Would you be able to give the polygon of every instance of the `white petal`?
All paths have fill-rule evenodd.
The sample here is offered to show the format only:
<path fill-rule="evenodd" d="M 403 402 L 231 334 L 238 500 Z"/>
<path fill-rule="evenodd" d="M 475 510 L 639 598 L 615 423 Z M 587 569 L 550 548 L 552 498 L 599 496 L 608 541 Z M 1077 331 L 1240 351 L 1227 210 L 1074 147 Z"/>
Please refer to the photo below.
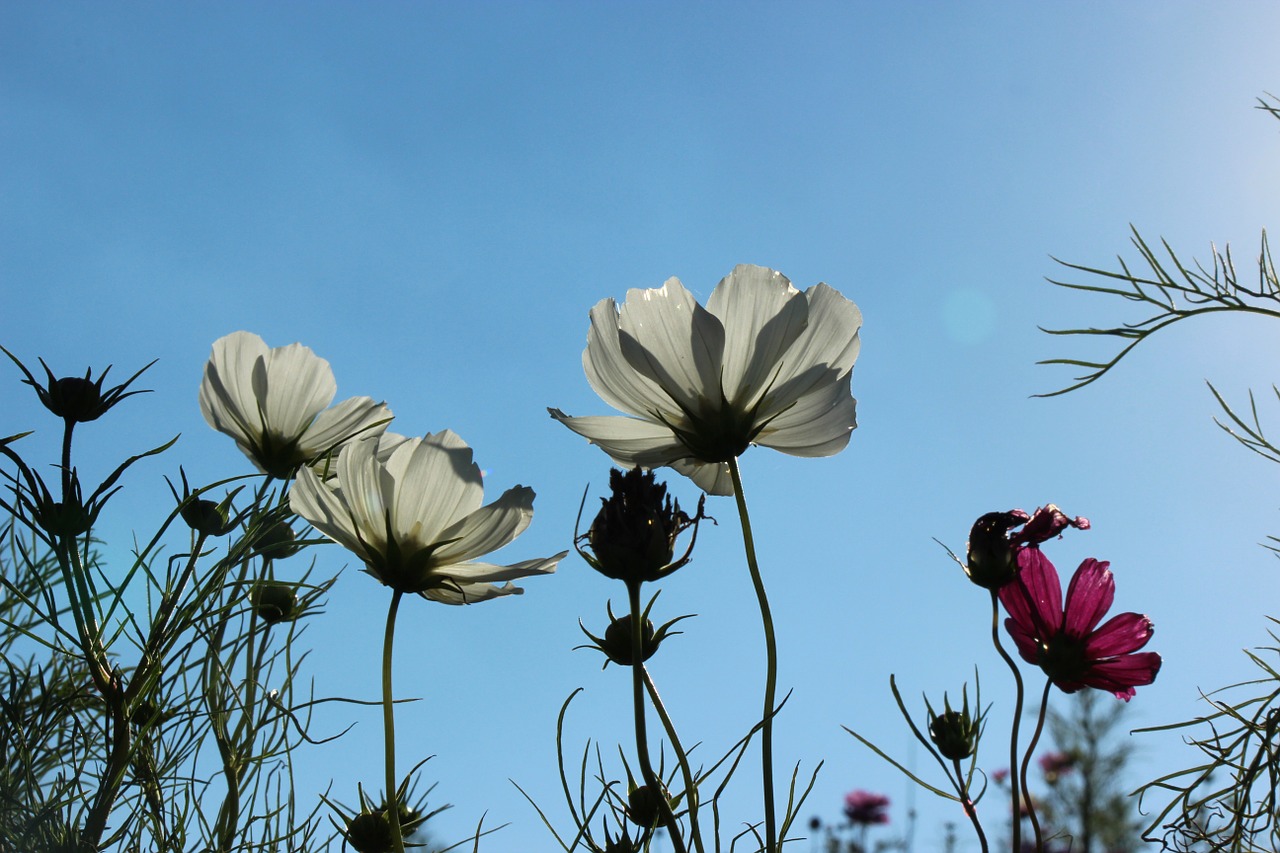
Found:
<path fill-rule="evenodd" d="M 557 409 L 548 409 L 553 417 L 606 452 L 610 457 L 623 466 L 661 467 L 689 455 L 689 451 L 670 429 L 662 425 L 639 419 L 617 416 L 599 416 L 571 417 Z"/>
<path fill-rule="evenodd" d="M 849 391 L 850 376 L 846 374 L 842 379 L 827 382 L 798 400 L 787 410 L 772 420 L 756 439 L 756 443 L 796 456 L 807 457 L 822 457 L 834 455 L 845 448 L 856 425 L 856 403 Z"/>
<path fill-rule="evenodd" d="M 438 572 L 463 584 L 507 581 L 519 578 L 553 573 L 559 562 L 568 555 L 567 550 L 551 557 L 532 559 L 509 565 L 501 565 L 479 562 L 462 563 L 441 567 Z"/>
<path fill-rule="evenodd" d="M 300 469 L 290 489 L 288 499 L 291 510 L 312 525 L 316 530 L 358 555 L 363 555 L 364 551 L 347 507 L 341 498 L 309 469 L 304 467 Z"/>
<path fill-rule="evenodd" d="M 331 403 L 336 393 L 336 383 L 329 362 L 315 355 L 311 349 L 299 343 L 270 350 L 265 357 L 255 362 L 252 373 L 253 391 L 262 412 L 265 427 L 288 440 L 300 437 L 317 415 Z"/>
<path fill-rule="evenodd" d="M 366 548 L 385 555 L 388 545 L 387 516 L 396 499 L 396 483 L 375 455 L 376 443 L 371 441 L 349 443 L 340 452 L 337 464 L 338 486 L 333 490 L 335 499 L 343 504 L 358 537 Z M 360 556 L 364 550 L 344 542 L 346 546 Z"/>
<path fill-rule="evenodd" d="M 725 333 L 722 381 L 726 397 L 731 404 L 742 410 L 748 410 L 767 389 L 781 363 L 783 356 L 806 328 L 809 308 L 806 298 L 779 272 L 760 266 L 740 265 L 716 287 L 708 301 L 707 309 L 721 320 Z"/>
<path fill-rule="evenodd" d="M 319 413 L 303 435 L 300 450 L 308 459 L 338 450 L 343 444 L 356 439 L 376 436 L 384 430 L 393 416 L 386 404 L 374 402 L 370 397 L 354 397 L 346 400 Z"/>
<path fill-rule="evenodd" d="M 619 338 L 622 353 L 632 367 L 664 389 L 680 407 L 691 412 L 702 413 L 710 406 L 718 406 L 720 398 L 720 373 L 725 342 L 724 329 L 719 320 L 699 305 L 678 279 L 670 278 L 660 289 L 630 290 L 619 316 Z"/>
<path fill-rule="evenodd" d="M 223 337 L 214 342 L 210 359 L 207 363 L 199 393 L 200 408 L 207 422 L 215 429 L 231 436 L 243 447 L 260 441 L 262 430 L 262 419 L 252 385 L 252 377 L 255 364 L 266 357 L 269 351 L 262 339 L 254 334 L 241 331 Z"/>
<path fill-rule="evenodd" d="M 442 531 L 480 507 L 483 499 L 482 478 L 478 467 L 473 461 L 471 449 L 452 432 L 445 432 L 407 441 L 395 449 L 387 461 L 385 470 L 395 483 L 395 496 L 392 508 L 392 524 L 398 539 L 425 547 L 437 542 Z"/>
<path fill-rule="evenodd" d="M 496 501 L 471 513 L 442 532 L 437 539 L 444 543 L 433 555 L 433 559 L 441 564 L 453 564 L 472 559 L 495 551 L 509 543 L 528 527 L 533 517 L 534 491 L 528 487 L 517 486 L 508 490 Z M 484 578 L 493 581 L 499 578 Z"/>
<path fill-rule="evenodd" d="M 589 384 L 603 400 L 615 408 L 632 415 L 651 418 L 656 411 L 669 419 L 682 416 L 670 396 L 647 377 L 636 371 L 623 355 L 619 338 L 618 309 L 613 299 L 609 298 L 598 303 L 591 310 L 587 346 L 583 353 L 583 365 Z"/>
<path fill-rule="evenodd" d="M 472 604 L 510 595 L 523 595 L 523 589 L 507 583 L 500 586 L 484 583 L 474 584 L 464 584 L 457 587 L 444 587 L 429 589 L 422 593 L 423 597 L 442 603 L 452 605 Z"/>
<path fill-rule="evenodd" d="M 671 469 L 690 478 L 697 486 L 709 495 L 734 495 L 734 490 L 728 463 L 706 463 L 687 458 L 670 462 Z"/>
<path fill-rule="evenodd" d="M 860 348 L 859 330 L 862 323 L 862 314 L 855 304 L 825 284 L 819 284 L 804 292 L 809 308 L 809 324 L 805 331 L 783 358 L 783 371 L 779 374 L 776 385 L 792 381 L 816 366 L 830 367 L 839 375 L 848 374 L 852 369 Z M 799 391 L 795 397 L 805 392 Z"/>

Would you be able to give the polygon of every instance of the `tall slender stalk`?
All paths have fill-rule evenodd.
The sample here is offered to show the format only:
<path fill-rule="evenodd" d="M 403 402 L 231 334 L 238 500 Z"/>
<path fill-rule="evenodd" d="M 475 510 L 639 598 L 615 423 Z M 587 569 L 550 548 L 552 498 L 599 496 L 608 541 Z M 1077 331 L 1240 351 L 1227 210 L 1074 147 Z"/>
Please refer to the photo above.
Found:
<path fill-rule="evenodd" d="M 704 853 L 704 845 L 701 837 L 698 816 L 699 803 L 697 785 L 686 753 L 679 739 L 677 732 L 653 681 L 643 663 L 637 663 L 636 667 L 642 675 L 650 700 L 659 716 L 676 757 L 685 785 L 685 797 L 692 841 L 698 853 Z"/>
<path fill-rule="evenodd" d="M 405 853 L 398 798 L 395 754 L 394 711 L 392 685 L 392 658 L 395 622 L 402 593 L 398 588 L 393 594 L 387 617 L 384 640 L 382 675 L 385 761 L 386 813 L 390 825 L 394 853 Z"/>
<path fill-rule="evenodd" d="M 1043 729 L 1046 716 L 1048 699 L 1052 684 L 1052 680 L 1046 680 L 1039 709 L 1037 724 L 1022 760 L 1020 771 L 1021 778 L 1025 781 L 1031 757 L 1037 745 Z M 1027 809 L 1034 833 L 1037 851 L 1043 849 L 1042 833 L 1034 807 L 1034 802 L 1027 796 Z M 1089 847 L 1085 847 L 1086 852 Z"/>
<path fill-rule="evenodd" d="M 762 784 L 765 819 L 765 853 L 778 851 L 773 778 L 773 722 L 777 675 L 777 654 L 775 633 L 768 600 L 758 563 L 750 521 L 743 490 L 737 457 L 728 461 L 741 525 L 748 567 L 760 610 L 766 647 L 766 680 L 764 694 L 764 707 L 761 725 Z"/>
<path fill-rule="evenodd" d="M 631 624 L 632 671 L 634 719 L 638 760 L 642 776 L 658 804 L 663 825 L 667 830 L 675 853 L 686 853 L 686 848 L 664 786 L 652 769 L 647 742 L 644 698 L 645 692 L 642 663 L 643 657 L 643 612 L 641 608 L 640 582 L 627 583 Z"/>
<path fill-rule="evenodd" d="M 992 612 L 992 638 L 994 646 L 1013 674 L 1016 688 L 1015 709 L 1011 728 L 1010 749 L 1010 763 L 1012 807 L 1011 830 L 1011 849 L 1018 852 L 1021 848 L 1020 798 L 1026 798 L 1029 805 L 1030 801 L 1024 776 L 1019 767 L 1018 737 L 1024 702 L 1024 687 L 1018 667 L 1001 644 L 999 637 L 999 619 L 998 590 L 991 590 Z"/>

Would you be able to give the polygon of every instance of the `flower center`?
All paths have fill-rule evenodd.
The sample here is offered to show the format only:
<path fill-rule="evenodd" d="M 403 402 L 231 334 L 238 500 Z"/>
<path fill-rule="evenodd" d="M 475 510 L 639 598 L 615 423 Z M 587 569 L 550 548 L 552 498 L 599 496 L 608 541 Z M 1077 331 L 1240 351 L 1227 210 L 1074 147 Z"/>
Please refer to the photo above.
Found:
<path fill-rule="evenodd" d="M 1085 640 L 1061 633 L 1040 642 L 1039 665 L 1053 682 L 1079 682 L 1089 669 L 1089 660 L 1085 652 Z"/>

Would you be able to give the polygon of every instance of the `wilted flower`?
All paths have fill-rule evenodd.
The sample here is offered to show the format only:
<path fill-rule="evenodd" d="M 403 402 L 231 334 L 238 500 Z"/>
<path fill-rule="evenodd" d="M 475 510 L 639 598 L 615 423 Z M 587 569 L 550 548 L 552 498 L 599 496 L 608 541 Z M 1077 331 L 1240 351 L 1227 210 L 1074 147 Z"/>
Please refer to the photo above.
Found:
<path fill-rule="evenodd" d="M 697 514 L 691 519 L 667 493 L 665 484 L 656 482 L 653 472 L 635 468 L 624 472 L 613 468 L 610 473 L 611 497 L 602 500 L 602 507 L 587 533 L 576 537 L 575 544 L 579 554 L 592 567 L 608 577 L 636 584 L 659 579 L 688 563 L 696 539 L 697 523 L 703 517 L 703 500 L 699 502 Z M 678 560 L 674 558 L 677 536 L 691 526 L 694 530 L 688 548 Z M 586 542 L 591 551 L 583 549 L 581 542 Z"/>
<path fill-rule="evenodd" d="M 1108 563 L 1089 558 L 1082 562 L 1069 584 L 1064 608 L 1059 577 L 1053 565 L 1038 548 L 1027 548 L 1020 552 L 1018 581 L 1001 588 L 999 597 L 1010 617 L 1004 622 L 1023 659 L 1041 667 L 1057 687 L 1070 694 L 1088 686 L 1108 691 L 1127 702 L 1135 693 L 1135 687 L 1153 683 L 1162 663 L 1159 655 L 1152 652 L 1135 653 L 1147 643 L 1154 632 L 1150 618 L 1133 612 L 1119 614 L 1099 627 L 1099 623 L 1113 602 L 1115 585 Z"/>
<path fill-rule="evenodd" d="M 823 283 L 801 293 L 779 271 L 741 264 L 714 289 L 705 310 L 675 277 L 658 289 L 631 290 L 620 310 L 612 298 L 600 301 L 590 312 L 591 325 L 582 362 L 590 385 L 607 403 L 630 416 L 571 417 L 554 408 L 551 415 L 602 449 L 622 466 L 671 467 L 690 477 L 708 494 L 733 494 L 727 462 L 755 443 L 801 457 L 833 456 L 846 446 L 856 422 L 849 378 L 859 350 L 860 312 L 856 305 Z"/>
<path fill-rule="evenodd" d="M 887 810 L 890 804 L 890 799 L 886 796 L 859 789 L 853 791 L 846 795 L 845 800 L 844 813 L 847 819 L 854 825 L 866 826 L 889 823 L 889 816 Z"/>
<path fill-rule="evenodd" d="M 472 451 L 456 434 L 446 431 L 419 439 L 392 435 L 344 445 L 336 463 L 336 480 L 325 483 L 308 468 L 301 468 L 289 497 L 290 507 L 323 534 L 338 542 L 364 561 L 368 573 L 400 593 L 417 593 L 442 603 L 465 604 L 522 591 L 509 583 L 497 587 L 493 582 L 552 572 L 565 553 L 504 566 L 472 561 L 511 542 L 529 525 L 533 512 L 534 490 L 520 485 L 508 490 L 496 501 L 484 507 L 481 470 L 472 460 Z M 399 443 L 385 461 L 379 458 L 378 447 L 383 441 Z"/>
<path fill-rule="evenodd" d="M 0 347 L 25 375 L 23 382 L 35 390 L 41 402 L 48 410 L 68 423 L 77 423 L 95 420 L 123 399 L 147 390 L 127 391 L 128 386 L 153 364 L 154 360 L 142 368 L 122 384 L 103 391 L 103 385 L 110 365 L 93 381 L 90 369 L 86 369 L 84 377 L 71 377 L 55 378 L 47 364 L 40 358 L 40 363 L 46 373 L 46 382 L 42 385 L 20 360 L 6 349 Z"/>
<path fill-rule="evenodd" d="M 270 349 L 258 335 L 240 331 L 215 341 L 199 392 L 199 402 L 205 418 L 213 428 L 234 438 L 240 448 L 261 472 L 280 479 L 291 478 L 299 466 L 334 452 L 353 439 L 378 435 L 392 416 L 386 406 L 367 397 L 350 398 L 328 409 L 337 391 L 330 364 L 299 343 Z"/>
<path fill-rule="evenodd" d="M 967 548 L 967 558 L 964 566 L 966 573 L 975 584 L 991 590 L 998 590 L 1014 578 L 1018 570 L 1018 555 L 1025 547 L 1037 547 L 1045 541 L 1058 535 L 1069 526 L 1084 530 L 1090 527 L 1089 521 L 1081 516 L 1071 520 L 1053 503 L 1037 509 L 1030 517 L 1024 510 L 986 513 L 973 524 Z"/>

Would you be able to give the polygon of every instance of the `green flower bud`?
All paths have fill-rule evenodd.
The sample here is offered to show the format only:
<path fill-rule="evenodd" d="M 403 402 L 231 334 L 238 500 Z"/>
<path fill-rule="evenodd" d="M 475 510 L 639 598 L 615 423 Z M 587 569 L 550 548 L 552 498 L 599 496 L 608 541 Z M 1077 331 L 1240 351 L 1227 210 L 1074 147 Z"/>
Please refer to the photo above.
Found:
<path fill-rule="evenodd" d="M 301 615 L 302 611 L 294 586 L 283 582 L 267 580 L 257 581 L 250 591 L 250 601 L 258 617 L 269 625 L 295 620 Z"/>
<path fill-rule="evenodd" d="M 647 785 L 642 785 L 631 790 L 628 796 L 628 804 L 626 810 L 627 818 L 638 826 L 647 829 L 651 829 L 657 826 L 663 814 L 663 801 L 666 795 L 657 791 Z"/>
<path fill-rule="evenodd" d="M 271 559 L 284 559 L 297 553 L 301 548 L 296 542 L 296 536 L 293 530 L 286 522 L 278 521 L 261 530 L 255 538 L 252 552 L 254 556 L 261 556 Z"/>
<path fill-rule="evenodd" d="M 201 498 L 193 498 L 185 503 L 180 512 L 182 519 L 195 531 L 206 536 L 223 536 L 235 526 L 229 521 L 229 506 Z"/>
<path fill-rule="evenodd" d="M 977 750 L 984 724 L 985 712 L 980 711 L 976 716 L 971 715 L 968 703 L 966 687 L 963 693 L 963 702 L 961 710 L 953 710 L 949 703 L 949 699 L 944 693 L 944 711 L 938 715 L 925 699 L 928 716 L 928 731 L 930 739 L 944 758 L 953 761 L 963 760 L 974 755 Z"/>
<path fill-rule="evenodd" d="M 350 818 L 343 834 L 347 841 L 357 853 L 389 853 L 393 848 L 392 829 L 384 810 L 363 811 Z"/>
<path fill-rule="evenodd" d="M 43 384 L 37 380 L 27 367 L 5 348 L 0 348 L 25 375 L 23 382 L 35 390 L 42 404 L 53 414 L 64 419 L 68 423 L 79 423 L 95 420 L 125 398 L 144 391 L 127 391 L 128 386 L 155 361 L 149 363 L 122 384 L 103 391 L 103 384 L 110 367 L 103 370 L 97 380 L 92 380 L 92 370 L 87 368 L 84 377 L 71 377 L 55 378 L 49 367 L 40 358 L 40 363 L 46 374 L 46 380 Z"/>

